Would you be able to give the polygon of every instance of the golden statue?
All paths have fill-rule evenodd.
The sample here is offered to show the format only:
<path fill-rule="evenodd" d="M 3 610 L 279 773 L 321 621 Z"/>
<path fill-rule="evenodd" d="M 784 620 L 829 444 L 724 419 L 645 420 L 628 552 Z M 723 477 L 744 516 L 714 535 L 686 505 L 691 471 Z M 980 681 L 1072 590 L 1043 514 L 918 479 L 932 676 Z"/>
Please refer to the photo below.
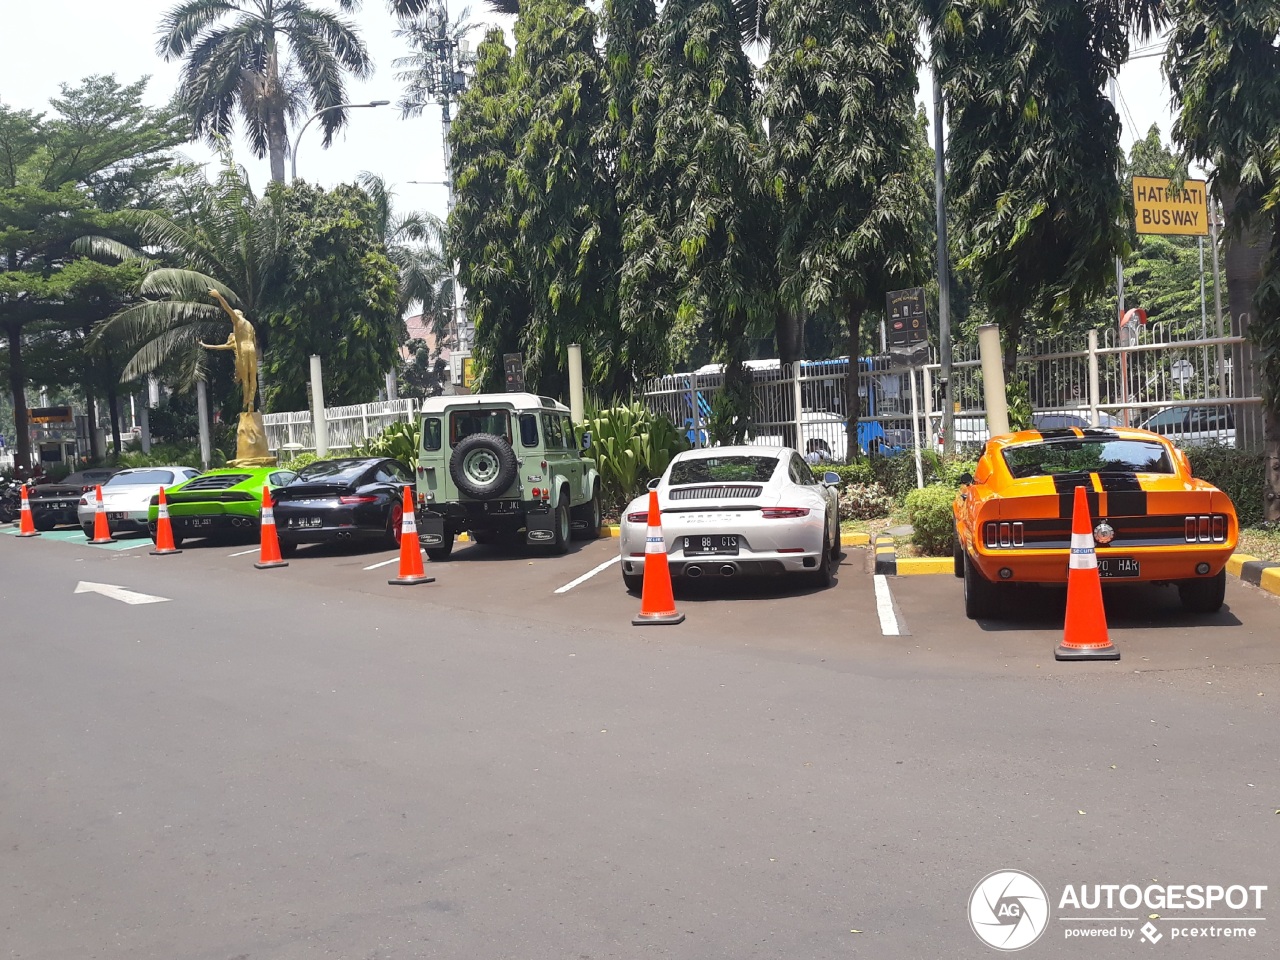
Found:
<path fill-rule="evenodd" d="M 202 346 L 210 350 L 233 350 L 235 357 L 235 380 L 242 385 L 243 412 L 253 413 L 257 390 L 257 352 L 255 330 L 240 310 L 232 308 L 218 290 L 210 288 L 209 294 L 216 299 L 232 321 L 232 331 L 224 344 L 212 345 L 201 342 Z"/>
<path fill-rule="evenodd" d="M 232 321 L 232 331 L 225 343 L 213 345 L 200 342 L 208 350 L 234 350 L 235 380 L 242 385 L 242 409 L 237 432 L 237 457 L 227 462 L 229 466 L 259 466 L 274 465 L 277 459 L 269 454 L 261 413 L 254 412 L 257 389 L 257 358 L 256 335 L 253 327 L 240 310 L 232 308 L 218 290 L 210 288 L 208 293 L 215 298 Z"/>

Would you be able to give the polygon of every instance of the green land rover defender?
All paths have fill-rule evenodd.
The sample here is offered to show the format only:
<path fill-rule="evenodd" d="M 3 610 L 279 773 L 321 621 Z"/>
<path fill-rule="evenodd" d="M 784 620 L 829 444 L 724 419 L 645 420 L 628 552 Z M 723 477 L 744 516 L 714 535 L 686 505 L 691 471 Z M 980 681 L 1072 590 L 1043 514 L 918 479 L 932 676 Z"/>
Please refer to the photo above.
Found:
<path fill-rule="evenodd" d="M 465 531 L 480 544 L 514 544 L 522 542 L 560 553 L 567 551 L 570 538 L 590 539 L 598 536 L 601 523 L 600 483 L 595 461 L 584 455 L 590 438 L 577 439 L 567 407 L 553 400 L 522 392 L 433 397 L 424 402 L 416 485 L 418 537 L 431 561 L 448 560 L 457 535 Z"/>

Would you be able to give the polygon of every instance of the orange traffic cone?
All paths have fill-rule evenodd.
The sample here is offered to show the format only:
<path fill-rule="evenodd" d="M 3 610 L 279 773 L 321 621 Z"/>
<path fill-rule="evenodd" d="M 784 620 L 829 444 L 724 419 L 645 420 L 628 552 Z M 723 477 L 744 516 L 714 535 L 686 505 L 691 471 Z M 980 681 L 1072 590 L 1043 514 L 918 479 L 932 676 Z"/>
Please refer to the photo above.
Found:
<path fill-rule="evenodd" d="M 95 489 L 95 512 L 93 537 L 88 541 L 92 544 L 103 544 L 113 542 L 109 527 L 104 505 L 101 486 L 97 485 Z"/>
<path fill-rule="evenodd" d="M 677 612 L 675 605 L 665 539 L 662 533 L 657 491 L 650 490 L 641 611 L 632 621 L 633 625 L 664 624 L 679 624 L 685 619 L 683 614 Z"/>
<path fill-rule="evenodd" d="M 404 497 L 400 539 L 401 543 L 398 576 L 387 581 L 392 585 L 410 585 L 434 582 L 435 578 L 425 575 L 417 531 L 412 492 L 407 486 L 404 490 Z"/>
<path fill-rule="evenodd" d="M 27 486 L 25 482 L 21 487 L 20 526 L 19 537 L 34 537 L 42 535 L 35 528 L 29 503 Z"/>
<path fill-rule="evenodd" d="M 1077 486 L 1075 493 L 1068 578 L 1067 602 L 1063 642 L 1055 650 L 1056 660 L 1120 660 L 1120 652 L 1110 640 L 1107 628 L 1087 497 L 1084 486 Z"/>
<path fill-rule="evenodd" d="M 260 528 L 261 533 L 260 558 L 254 565 L 257 569 L 265 569 L 288 566 L 288 562 L 282 558 L 274 520 L 273 506 L 268 487 L 264 485 L 263 492 Z"/>
<path fill-rule="evenodd" d="M 159 490 L 159 498 L 155 549 L 149 552 L 153 555 L 164 555 L 181 553 L 181 550 L 176 548 L 172 531 L 172 527 L 168 512 L 165 489 L 162 485 Z"/>

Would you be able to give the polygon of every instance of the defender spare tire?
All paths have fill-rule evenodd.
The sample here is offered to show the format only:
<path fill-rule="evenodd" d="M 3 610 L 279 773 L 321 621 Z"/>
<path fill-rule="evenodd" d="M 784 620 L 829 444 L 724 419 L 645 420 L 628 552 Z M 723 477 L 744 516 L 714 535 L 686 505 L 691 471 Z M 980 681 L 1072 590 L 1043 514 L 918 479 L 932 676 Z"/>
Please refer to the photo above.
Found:
<path fill-rule="evenodd" d="M 478 500 L 489 500 L 497 498 L 518 479 L 518 467 L 515 454 L 509 442 L 503 437 L 490 434 L 474 434 L 461 440 L 454 449 L 449 464 L 450 475 L 457 487 L 463 494 Z"/>

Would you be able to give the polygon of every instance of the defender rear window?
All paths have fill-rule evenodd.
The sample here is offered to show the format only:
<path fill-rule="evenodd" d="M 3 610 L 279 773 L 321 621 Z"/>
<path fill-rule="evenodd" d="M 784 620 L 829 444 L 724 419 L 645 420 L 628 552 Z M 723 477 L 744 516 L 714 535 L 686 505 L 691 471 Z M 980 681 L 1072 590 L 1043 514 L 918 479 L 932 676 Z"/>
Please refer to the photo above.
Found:
<path fill-rule="evenodd" d="M 466 437 L 476 434 L 488 434 L 502 437 L 511 442 L 511 428 L 509 411 L 502 409 L 455 410 L 449 416 L 450 445 L 454 446 Z"/>
<path fill-rule="evenodd" d="M 422 446 L 425 451 L 439 451 L 441 447 L 442 430 L 440 417 L 428 417 L 423 419 L 422 432 Z"/>
<path fill-rule="evenodd" d="M 522 445 L 526 447 L 536 447 L 538 444 L 538 435 L 537 416 L 534 414 L 522 414 L 520 417 L 520 433 Z"/>
<path fill-rule="evenodd" d="M 1016 479 L 1072 473 L 1142 473 L 1173 474 L 1175 470 L 1166 449 L 1162 444 L 1151 441 L 1088 437 L 1081 439 L 1058 439 L 1009 447 L 1001 452 L 1012 476 Z"/>

